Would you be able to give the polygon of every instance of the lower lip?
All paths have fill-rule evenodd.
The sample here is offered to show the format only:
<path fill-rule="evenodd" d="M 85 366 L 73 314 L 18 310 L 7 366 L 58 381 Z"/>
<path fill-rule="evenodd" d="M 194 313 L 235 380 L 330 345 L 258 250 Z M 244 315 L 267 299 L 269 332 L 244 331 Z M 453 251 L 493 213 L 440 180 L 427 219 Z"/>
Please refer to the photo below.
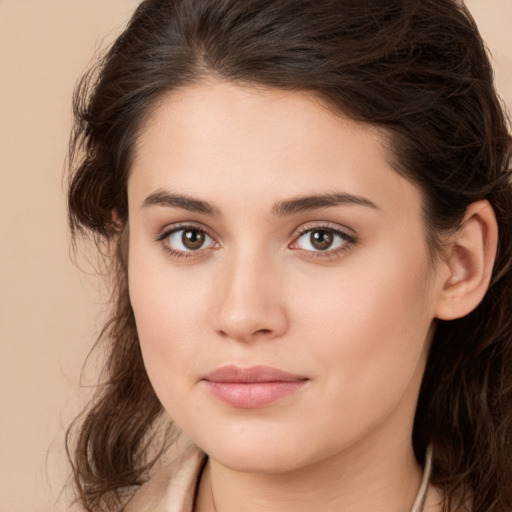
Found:
<path fill-rule="evenodd" d="M 209 390 L 215 397 L 228 404 L 235 407 L 248 409 L 253 408 L 261 408 L 297 391 L 306 383 L 306 380 L 299 380 L 295 381 L 280 381 L 243 383 L 237 382 L 219 382 L 205 381 Z"/>

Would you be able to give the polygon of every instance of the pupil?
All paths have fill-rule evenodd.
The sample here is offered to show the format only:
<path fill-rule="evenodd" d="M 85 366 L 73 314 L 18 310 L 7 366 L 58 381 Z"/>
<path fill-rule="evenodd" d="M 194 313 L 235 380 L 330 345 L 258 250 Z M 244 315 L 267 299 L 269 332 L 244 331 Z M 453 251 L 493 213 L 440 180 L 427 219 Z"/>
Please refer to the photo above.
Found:
<path fill-rule="evenodd" d="M 333 234 L 328 231 L 323 230 L 319 231 L 315 231 L 311 233 L 310 238 L 312 244 L 316 249 L 321 250 L 326 250 L 332 245 L 333 241 Z"/>
<path fill-rule="evenodd" d="M 187 248 L 192 250 L 200 248 L 203 244 L 205 240 L 205 234 L 198 230 L 189 230 L 183 232 L 182 239 L 183 245 Z"/>

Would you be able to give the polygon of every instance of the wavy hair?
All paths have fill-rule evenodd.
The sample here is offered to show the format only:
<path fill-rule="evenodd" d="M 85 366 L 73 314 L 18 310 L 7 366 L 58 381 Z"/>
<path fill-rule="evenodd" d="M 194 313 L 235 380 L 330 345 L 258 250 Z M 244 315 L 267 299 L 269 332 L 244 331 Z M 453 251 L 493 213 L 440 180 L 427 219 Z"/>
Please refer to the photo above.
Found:
<path fill-rule="evenodd" d="M 229 81 L 284 89 L 312 91 L 348 117 L 383 128 L 388 137 L 395 170 L 419 185 L 424 195 L 424 213 L 430 248 L 439 252 L 439 233 L 457 227 L 470 203 L 487 198 L 496 213 L 500 233 L 498 253 L 489 290 L 480 305 L 466 317 L 451 321 L 438 321 L 420 393 L 412 439 L 418 461 L 422 463 L 427 443 L 434 444 L 432 483 L 444 491 L 444 511 L 451 512 L 471 503 L 471 512 L 505 512 L 512 504 L 512 199 L 510 172 L 512 147 L 506 115 L 494 89 L 492 67 L 473 18 L 460 0 L 146 0 L 138 6 L 129 24 L 98 64 L 79 81 L 74 98 L 75 123 L 70 144 L 69 222 L 74 239 L 91 237 L 109 261 L 113 295 L 111 316 L 100 337 L 107 354 L 102 382 L 91 404 L 68 432 L 67 441 L 78 499 L 87 511 L 116 511 L 143 481 L 164 447 L 154 448 L 152 442 L 167 438 L 157 428 L 163 409 L 152 389 L 142 361 L 133 312 L 129 302 L 126 266 L 128 213 L 126 188 L 135 142 L 141 126 L 166 93 L 213 76 Z"/>

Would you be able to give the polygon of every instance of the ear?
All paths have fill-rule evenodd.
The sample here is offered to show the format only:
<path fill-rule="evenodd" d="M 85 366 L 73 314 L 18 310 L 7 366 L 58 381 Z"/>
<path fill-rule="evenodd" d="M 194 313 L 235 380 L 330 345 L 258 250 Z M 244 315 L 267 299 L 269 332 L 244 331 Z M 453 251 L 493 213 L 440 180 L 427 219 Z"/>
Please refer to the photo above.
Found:
<path fill-rule="evenodd" d="M 111 212 L 111 218 L 112 224 L 111 224 L 114 231 L 119 231 L 122 225 L 122 223 L 118 214 L 116 210 L 114 208 Z"/>
<path fill-rule="evenodd" d="M 445 275 L 449 276 L 444 280 L 436 310 L 436 317 L 443 320 L 451 320 L 465 316 L 475 309 L 484 297 L 489 285 L 497 250 L 498 236 L 498 228 L 493 208 L 488 201 L 484 200 L 470 204 L 460 226 L 447 240 L 446 257 L 442 263 L 447 266 L 448 271 Z"/>

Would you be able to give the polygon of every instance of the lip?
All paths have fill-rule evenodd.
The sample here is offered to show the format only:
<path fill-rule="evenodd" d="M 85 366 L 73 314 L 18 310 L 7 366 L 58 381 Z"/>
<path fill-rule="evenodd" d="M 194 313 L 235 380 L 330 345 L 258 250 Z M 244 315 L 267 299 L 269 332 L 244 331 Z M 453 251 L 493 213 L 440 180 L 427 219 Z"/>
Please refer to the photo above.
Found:
<path fill-rule="evenodd" d="M 295 375 L 277 368 L 259 365 L 246 368 L 241 368 L 234 365 L 226 365 L 218 368 L 204 376 L 202 380 L 212 395 L 231 406 L 246 409 L 263 407 L 271 404 L 284 397 L 301 389 L 309 379 L 303 376 Z"/>

